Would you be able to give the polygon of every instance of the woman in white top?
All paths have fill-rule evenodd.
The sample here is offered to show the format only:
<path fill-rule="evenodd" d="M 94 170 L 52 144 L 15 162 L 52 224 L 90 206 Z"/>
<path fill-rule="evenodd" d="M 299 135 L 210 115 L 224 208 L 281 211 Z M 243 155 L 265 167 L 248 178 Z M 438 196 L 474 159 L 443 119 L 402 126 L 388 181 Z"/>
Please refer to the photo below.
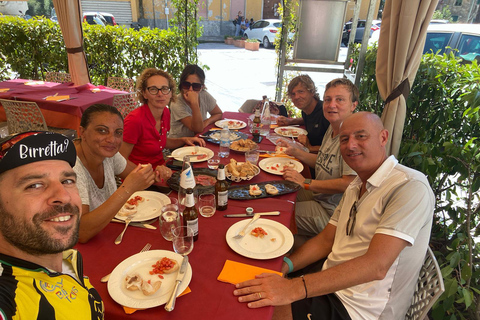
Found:
<path fill-rule="evenodd" d="M 195 134 L 203 132 L 204 128 L 213 123 L 222 119 L 223 114 L 221 110 L 218 106 L 215 99 L 205 90 L 205 74 L 203 70 L 196 65 L 187 65 L 180 76 L 180 93 L 177 97 L 176 101 L 171 103 L 170 107 L 171 117 L 171 126 L 169 136 L 170 138 L 193 137 Z M 206 116 L 209 112 L 210 117 Z"/>
<path fill-rule="evenodd" d="M 111 220 L 134 192 L 148 188 L 155 180 L 155 174 L 150 164 L 145 166 L 128 164 L 125 158 L 118 152 L 123 140 L 123 117 L 116 108 L 103 104 L 96 104 L 91 106 L 83 113 L 79 130 L 79 139 L 74 142 L 77 153 L 77 160 L 74 170 L 77 175 L 77 185 L 82 202 L 82 213 L 79 234 L 79 242 L 85 243 L 103 229 Z M 124 180 L 121 186 L 117 189 L 115 176 L 118 176 Z"/>

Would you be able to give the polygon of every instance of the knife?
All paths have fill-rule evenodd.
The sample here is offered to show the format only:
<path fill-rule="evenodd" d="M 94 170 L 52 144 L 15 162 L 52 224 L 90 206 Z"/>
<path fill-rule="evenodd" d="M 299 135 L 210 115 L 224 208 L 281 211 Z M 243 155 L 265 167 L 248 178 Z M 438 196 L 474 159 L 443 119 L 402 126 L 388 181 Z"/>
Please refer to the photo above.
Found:
<path fill-rule="evenodd" d="M 188 264 L 188 256 L 184 256 L 180 269 L 177 275 L 176 282 L 171 295 L 168 301 L 165 306 L 165 310 L 169 312 L 173 310 L 175 306 L 176 296 L 177 291 L 180 284 L 182 282 L 185 275 Z"/>
<path fill-rule="evenodd" d="M 156 227 L 146 223 L 131 222 L 133 223 L 130 223 L 130 226 L 145 228 L 154 230 L 158 229 Z M 113 222 L 120 223 L 125 223 L 125 221 L 121 220 L 112 219 L 111 221 Z"/>
<path fill-rule="evenodd" d="M 280 215 L 280 211 L 274 211 L 270 212 L 262 212 L 258 214 L 262 216 L 264 215 L 267 216 L 276 216 Z M 253 212 L 252 214 L 229 214 L 223 216 L 225 217 L 251 217 L 253 216 Z"/>

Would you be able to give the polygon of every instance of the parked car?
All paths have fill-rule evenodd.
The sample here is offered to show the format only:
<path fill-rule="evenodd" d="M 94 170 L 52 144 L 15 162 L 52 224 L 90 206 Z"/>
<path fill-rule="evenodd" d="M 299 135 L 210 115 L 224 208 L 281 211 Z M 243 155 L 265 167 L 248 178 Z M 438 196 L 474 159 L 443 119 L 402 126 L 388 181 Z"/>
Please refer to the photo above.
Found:
<path fill-rule="evenodd" d="M 266 19 L 262 20 L 257 20 L 250 28 L 244 31 L 244 37 L 248 39 L 257 39 L 263 44 L 264 48 L 269 48 L 273 46 L 274 40 L 282 25 L 281 20 L 277 19 Z M 293 35 L 291 32 L 289 35 L 289 39 L 292 39 Z"/>
<path fill-rule="evenodd" d="M 86 22 L 91 25 L 98 25 L 105 26 L 108 24 L 106 20 L 103 16 L 103 15 L 98 12 L 84 12 L 83 15 L 83 22 Z"/>
<path fill-rule="evenodd" d="M 113 14 L 103 12 L 99 12 L 104 18 L 106 20 L 107 24 L 113 26 L 118 25 L 115 20 L 115 16 L 114 18 Z"/>
<path fill-rule="evenodd" d="M 471 24 L 458 24 L 430 23 L 427 30 L 426 40 L 424 45 L 423 54 L 431 52 L 442 54 L 454 51 L 456 56 L 459 56 L 466 60 L 471 61 L 475 59 L 480 59 L 480 30 Z M 378 41 L 379 37 L 379 31 L 375 31 L 372 35 L 368 45 Z"/>
<path fill-rule="evenodd" d="M 363 36 L 365 30 L 366 20 L 358 20 L 357 25 L 357 27 L 354 41 L 359 44 L 362 40 Z M 344 25 L 342 36 L 342 43 L 346 46 L 348 45 L 350 37 L 350 33 L 352 28 L 352 23 L 353 22 L 349 21 Z M 379 30 L 381 25 L 381 20 L 372 20 L 372 23 L 370 32 L 370 36 L 371 36 L 373 32 Z"/>

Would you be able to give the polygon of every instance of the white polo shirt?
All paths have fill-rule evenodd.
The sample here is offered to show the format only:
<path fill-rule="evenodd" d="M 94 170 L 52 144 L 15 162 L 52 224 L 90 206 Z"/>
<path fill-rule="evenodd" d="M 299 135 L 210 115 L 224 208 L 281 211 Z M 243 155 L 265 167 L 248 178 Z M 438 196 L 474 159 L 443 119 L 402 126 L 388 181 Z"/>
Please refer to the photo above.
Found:
<path fill-rule="evenodd" d="M 426 178 L 422 173 L 399 164 L 394 156 L 390 156 L 367 181 L 366 186 L 367 190 L 360 200 L 358 197 L 362 183 L 359 176 L 350 184 L 329 223 L 336 225 L 336 231 L 334 244 L 323 268 L 327 269 L 365 254 L 373 237 L 377 233 L 385 234 L 405 240 L 409 243 L 400 254 L 390 268 L 384 279 L 366 283 L 336 292 L 352 319 L 404 319 L 412 298 L 419 271 L 423 263 L 430 237 L 435 198 Z M 351 207 L 357 200 L 357 210 L 355 227 L 351 236 L 346 236 L 346 229 Z"/>

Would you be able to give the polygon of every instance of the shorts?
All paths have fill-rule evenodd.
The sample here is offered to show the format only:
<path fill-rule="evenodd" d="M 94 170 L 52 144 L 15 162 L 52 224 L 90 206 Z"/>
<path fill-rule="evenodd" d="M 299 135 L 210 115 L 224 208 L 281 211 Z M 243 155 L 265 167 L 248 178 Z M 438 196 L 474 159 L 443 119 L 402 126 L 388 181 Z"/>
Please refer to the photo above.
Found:
<path fill-rule="evenodd" d="M 291 306 L 293 319 L 304 320 L 351 320 L 351 319 L 347 311 L 335 294 L 331 293 L 326 295 L 310 298 L 308 298 L 294 302 Z"/>

